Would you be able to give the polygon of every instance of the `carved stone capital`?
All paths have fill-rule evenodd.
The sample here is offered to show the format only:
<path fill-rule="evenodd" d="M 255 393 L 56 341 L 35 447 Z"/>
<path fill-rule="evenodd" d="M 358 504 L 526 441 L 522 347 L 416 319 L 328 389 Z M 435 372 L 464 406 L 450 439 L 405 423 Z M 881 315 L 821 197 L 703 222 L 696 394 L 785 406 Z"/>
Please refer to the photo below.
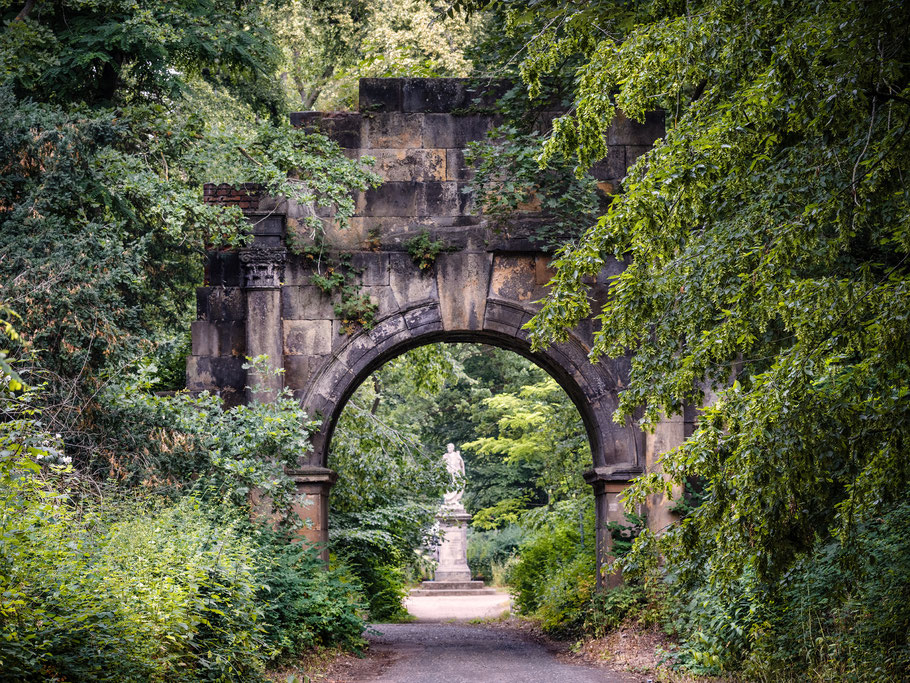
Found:
<path fill-rule="evenodd" d="M 282 248 L 249 248 L 240 251 L 240 259 L 243 269 L 244 288 L 249 289 L 272 289 L 279 288 L 284 272 L 284 267 L 286 260 L 286 250 Z"/>

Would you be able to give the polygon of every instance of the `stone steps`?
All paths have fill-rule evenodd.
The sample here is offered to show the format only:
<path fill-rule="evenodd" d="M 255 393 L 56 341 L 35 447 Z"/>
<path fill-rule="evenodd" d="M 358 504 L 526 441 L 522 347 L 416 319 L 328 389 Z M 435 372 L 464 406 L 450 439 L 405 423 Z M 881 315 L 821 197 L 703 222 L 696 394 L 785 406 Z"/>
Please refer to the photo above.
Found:
<path fill-rule="evenodd" d="M 412 597 L 431 597 L 471 596 L 501 594 L 500 592 L 492 588 L 482 588 L 478 589 L 454 589 L 444 590 L 436 589 L 432 590 L 420 589 L 414 589 L 408 594 Z"/>
<path fill-rule="evenodd" d="M 483 581 L 423 581 L 419 588 L 413 589 L 409 594 L 414 597 L 429 596 L 455 596 L 488 595 L 500 593 L 495 588 L 487 588 Z"/>

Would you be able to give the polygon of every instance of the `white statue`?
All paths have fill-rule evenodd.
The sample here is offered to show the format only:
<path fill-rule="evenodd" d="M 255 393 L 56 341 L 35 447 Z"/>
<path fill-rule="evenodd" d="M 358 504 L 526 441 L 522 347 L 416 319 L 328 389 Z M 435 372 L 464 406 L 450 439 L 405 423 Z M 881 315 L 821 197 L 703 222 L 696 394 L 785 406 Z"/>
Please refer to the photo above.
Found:
<path fill-rule="evenodd" d="M 459 451 L 455 450 L 454 444 L 450 443 L 447 446 L 447 451 L 444 456 L 448 472 L 454 477 L 464 477 L 465 473 L 465 467 L 464 462 Z M 462 507 L 461 502 L 464 492 L 463 488 L 461 487 L 453 491 L 446 492 L 444 495 L 444 506 L 451 508 Z"/>

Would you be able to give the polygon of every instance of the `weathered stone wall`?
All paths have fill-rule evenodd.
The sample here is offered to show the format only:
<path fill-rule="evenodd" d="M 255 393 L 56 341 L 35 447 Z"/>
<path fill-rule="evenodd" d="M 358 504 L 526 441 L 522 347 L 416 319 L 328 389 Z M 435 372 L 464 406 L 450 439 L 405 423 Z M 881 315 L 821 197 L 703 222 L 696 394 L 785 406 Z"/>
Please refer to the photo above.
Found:
<path fill-rule="evenodd" d="M 350 253 L 365 292 L 378 307 L 375 328 L 347 335 L 333 309 L 333 300 L 310 282 L 315 263 L 285 250 L 285 232 L 305 238 L 302 218 L 312 209 L 258 195 L 252 186 L 236 192 L 224 187 L 207 187 L 207 200 L 242 205 L 253 225 L 254 244 L 245 251 L 209 253 L 205 285 L 198 290 L 198 319 L 193 328 L 193 354 L 188 363 L 188 388 L 218 390 L 230 403 L 243 400 L 248 379 L 242 369 L 243 357 L 269 350 L 274 365 L 284 369 L 283 380 L 309 411 L 323 416 L 323 428 L 301 466 L 301 472 L 324 468 L 333 427 L 346 401 L 362 380 L 386 361 L 414 346 L 437 341 L 475 341 L 507 347 L 536 361 L 557 379 L 580 409 L 591 442 L 594 466 L 588 477 L 596 492 L 602 525 L 619 514 L 614 501 L 621 485 L 668 447 L 676 446 L 676 422 L 654 437 L 612 422 L 617 393 L 628 373 L 628 358 L 614 359 L 591 365 L 586 357 L 593 340 L 594 320 L 585 320 L 564 344 L 533 354 L 522 326 L 531 318 L 552 274 L 548 258 L 529 240 L 527 226 L 542 218 L 529 209 L 506 234 L 494 230 L 479 212 L 465 186 L 471 172 L 463 159 L 467 143 L 481 139 L 500 121 L 493 115 L 470 113 L 472 103 L 494 100 L 498 84 L 480 96 L 462 79 L 366 79 L 361 81 L 359 112 L 292 114 L 293 124 L 330 135 L 350 157 L 373 156 L 384 185 L 356 196 L 356 213 L 349 228 L 340 229 L 328 212 L 322 215 L 330 251 Z M 609 132 L 610 156 L 592 170 L 607 194 L 617 189 L 629 165 L 663 134 L 662 116 L 652 115 L 643 125 L 621 118 Z M 420 271 L 407 253 L 405 243 L 425 229 L 451 246 L 428 271 Z M 592 284 L 595 301 L 607 296 L 607 278 L 621 271 L 623 265 L 612 261 Z"/>

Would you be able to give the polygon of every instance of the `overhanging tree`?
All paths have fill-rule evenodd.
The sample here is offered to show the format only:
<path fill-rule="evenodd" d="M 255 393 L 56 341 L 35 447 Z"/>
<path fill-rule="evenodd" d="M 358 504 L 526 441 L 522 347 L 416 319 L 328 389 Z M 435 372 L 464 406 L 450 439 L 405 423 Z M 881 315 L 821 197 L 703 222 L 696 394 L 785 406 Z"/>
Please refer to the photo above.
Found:
<path fill-rule="evenodd" d="M 691 403 L 702 405 L 709 387 L 720 392 L 716 402 L 701 414 L 699 429 L 684 447 L 664 457 L 662 467 L 678 484 L 695 475 L 707 479 L 706 501 L 663 541 L 666 551 L 688 568 L 708 567 L 715 579 L 732 580 L 750 568 L 771 579 L 820 534 L 834 533 L 846 540 L 858 519 L 886 510 L 905 494 L 910 481 L 908 356 L 910 336 L 910 206 L 905 174 L 909 167 L 908 8 L 901 2 L 711 2 L 502 2 L 513 22 L 535 22 L 540 28 L 523 55 L 522 74 L 533 93 L 549 71 L 580 55 L 574 110 L 560 120 L 542 151 L 542 163 L 563 156 L 576 159 L 582 169 L 609 153 L 605 133 L 618 109 L 637 119 L 653 108 L 667 111 L 667 135 L 631 169 L 622 192 L 576 248 L 561 253 L 549 296 L 530 327 L 537 346 L 561 339 L 592 307 L 583 279 L 598 272 L 609 255 L 630 263 L 612 284 L 612 296 L 598 313 L 601 324 L 591 356 L 634 354 L 631 384 L 622 395 L 619 419 L 644 405 L 646 425 Z M 633 500 L 666 487 L 658 476 L 645 476 L 632 487 Z"/>

